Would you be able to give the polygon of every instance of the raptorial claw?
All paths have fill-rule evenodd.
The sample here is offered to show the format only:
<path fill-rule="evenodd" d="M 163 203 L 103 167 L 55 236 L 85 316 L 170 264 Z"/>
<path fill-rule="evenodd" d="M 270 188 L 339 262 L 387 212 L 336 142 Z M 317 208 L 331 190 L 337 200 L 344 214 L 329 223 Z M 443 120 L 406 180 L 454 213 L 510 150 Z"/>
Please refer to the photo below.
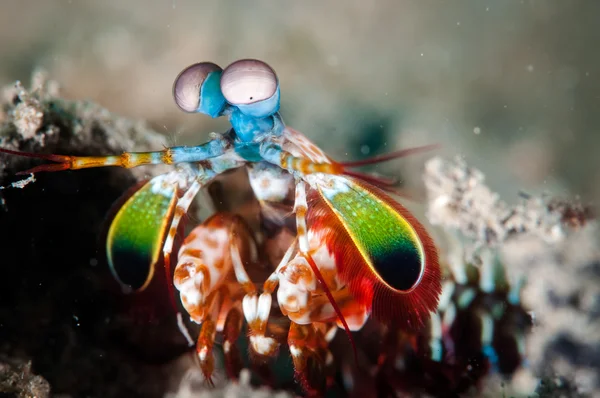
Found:
<path fill-rule="evenodd" d="M 257 354 L 266 357 L 275 357 L 278 351 L 279 347 L 279 343 L 275 339 L 271 337 L 267 337 L 263 335 L 250 335 L 249 337 L 250 345 L 253 351 Z"/>

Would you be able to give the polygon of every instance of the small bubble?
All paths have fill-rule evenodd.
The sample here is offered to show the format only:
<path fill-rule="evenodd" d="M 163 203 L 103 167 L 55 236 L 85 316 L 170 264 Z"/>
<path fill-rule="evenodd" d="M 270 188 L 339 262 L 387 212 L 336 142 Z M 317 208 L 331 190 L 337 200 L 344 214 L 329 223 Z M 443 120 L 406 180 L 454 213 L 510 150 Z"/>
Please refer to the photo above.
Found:
<path fill-rule="evenodd" d="M 479 127 L 475 127 L 473 130 L 474 134 L 479 135 L 481 132 L 481 128 Z"/>
<path fill-rule="evenodd" d="M 92 258 L 91 260 L 90 258 L 90 266 L 94 267 L 98 265 L 98 260 L 96 258 Z"/>
<path fill-rule="evenodd" d="M 528 72 L 533 72 L 534 70 L 534 66 L 531 64 L 529 64 L 526 69 L 527 69 Z"/>
<path fill-rule="evenodd" d="M 366 155 L 370 153 L 370 147 L 367 145 L 362 145 L 360 149 L 361 153 L 364 155 Z"/>

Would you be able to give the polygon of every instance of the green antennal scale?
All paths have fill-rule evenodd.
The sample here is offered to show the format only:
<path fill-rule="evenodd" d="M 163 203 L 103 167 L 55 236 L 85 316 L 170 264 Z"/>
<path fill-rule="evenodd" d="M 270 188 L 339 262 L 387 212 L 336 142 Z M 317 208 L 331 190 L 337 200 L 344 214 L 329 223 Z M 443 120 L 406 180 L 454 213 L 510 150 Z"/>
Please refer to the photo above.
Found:
<path fill-rule="evenodd" d="M 382 322 L 402 324 L 411 328 L 420 327 L 436 307 L 441 286 L 437 252 L 432 240 L 423 227 L 404 207 L 376 187 L 352 177 L 327 175 L 321 177 L 317 184 L 319 194 L 309 212 L 309 219 L 315 230 L 321 225 L 327 225 L 329 233 L 324 237 L 336 258 L 341 278 L 346 281 L 356 299 L 370 308 L 374 317 Z"/>
<path fill-rule="evenodd" d="M 352 189 L 348 188 L 340 191 L 319 187 L 321 194 L 327 198 L 327 203 L 337 215 L 364 258 L 368 267 L 380 278 L 383 283 L 396 290 L 405 292 L 411 290 L 419 281 L 423 272 L 425 260 L 425 254 L 415 228 L 391 206 L 364 187 L 358 184 L 354 184 L 343 178 L 342 184 L 352 184 Z M 341 181 L 340 177 L 330 177 Z"/>
<path fill-rule="evenodd" d="M 177 186 L 168 180 L 169 174 L 154 177 L 128 199 L 115 215 L 108 232 L 106 247 L 107 258 L 112 274 L 123 287 L 137 291 L 145 289 L 153 277 L 155 266 L 159 260 L 163 243 L 167 232 L 177 199 Z"/>

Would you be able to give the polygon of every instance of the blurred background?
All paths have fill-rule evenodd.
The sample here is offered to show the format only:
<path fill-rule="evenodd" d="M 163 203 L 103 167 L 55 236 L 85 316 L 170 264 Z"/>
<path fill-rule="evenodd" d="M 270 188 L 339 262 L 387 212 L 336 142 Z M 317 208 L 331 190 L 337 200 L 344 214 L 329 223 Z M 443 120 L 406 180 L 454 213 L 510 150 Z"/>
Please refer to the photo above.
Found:
<path fill-rule="evenodd" d="M 224 131 L 227 122 L 179 112 L 171 98 L 171 84 L 180 70 L 197 61 L 213 61 L 224 67 L 238 58 L 251 57 L 267 61 L 278 73 L 282 89 L 282 111 L 285 122 L 306 134 L 338 160 L 354 159 L 412 145 L 442 142 L 444 156 L 460 155 L 487 175 L 488 184 L 508 201 L 517 200 L 517 192 L 537 193 L 545 191 L 555 195 L 580 195 L 585 204 L 600 198 L 599 134 L 600 118 L 600 58 L 597 48 L 600 38 L 600 1 L 453 1 L 346 1 L 138 0 L 45 0 L 5 0 L 0 7 L 0 84 L 4 86 L 20 79 L 28 86 L 32 71 L 41 66 L 60 83 L 63 97 L 92 100 L 125 117 L 147 119 L 156 130 L 165 133 L 165 144 L 193 144 L 205 140 L 209 131 Z M 399 171 L 408 181 L 420 182 L 423 157 L 384 166 Z"/>

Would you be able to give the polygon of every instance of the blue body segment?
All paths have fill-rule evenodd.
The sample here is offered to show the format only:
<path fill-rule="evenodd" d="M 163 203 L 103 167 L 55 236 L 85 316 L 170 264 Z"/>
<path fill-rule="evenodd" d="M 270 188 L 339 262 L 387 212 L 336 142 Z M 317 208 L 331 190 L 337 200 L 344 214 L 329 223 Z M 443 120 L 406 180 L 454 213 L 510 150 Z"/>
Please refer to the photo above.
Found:
<path fill-rule="evenodd" d="M 213 139 L 201 145 L 190 147 L 185 146 L 171 147 L 170 150 L 170 154 L 172 158 L 172 163 L 179 163 L 198 162 L 222 155 L 226 152 L 227 146 L 226 141 L 217 139 Z M 164 156 L 163 152 L 155 152 L 152 156 L 157 158 L 156 163 L 162 163 L 162 156 Z"/>
<path fill-rule="evenodd" d="M 234 109 L 230 115 L 229 120 L 234 129 L 239 140 L 243 142 L 250 142 L 254 141 L 257 134 L 266 133 L 271 132 L 275 126 L 274 119 L 272 116 L 261 118 L 255 118 L 245 114 L 238 109 Z"/>
<path fill-rule="evenodd" d="M 276 144 L 266 143 L 260 146 L 260 158 L 270 163 L 278 166 L 283 168 L 281 164 L 281 160 L 280 156 L 281 150 Z"/>
<path fill-rule="evenodd" d="M 199 92 L 200 98 L 198 111 L 208 115 L 214 118 L 218 117 L 222 115 L 227 103 L 221 91 L 220 86 L 221 71 L 216 71 L 210 73 L 202 85 Z"/>
<path fill-rule="evenodd" d="M 266 135 L 280 136 L 282 134 L 285 127 L 280 115 L 276 112 L 275 114 L 265 117 L 257 118 L 249 116 L 237 108 L 233 108 L 229 116 L 229 120 L 234 130 L 239 141 L 246 143 L 255 142 L 263 136 Z"/>
<path fill-rule="evenodd" d="M 235 147 L 235 152 L 239 155 L 244 159 L 249 162 L 259 162 L 264 160 L 261 155 L 260 150 L 260 144 L 251 142 L 249 143 L 238 143 Z"/>

